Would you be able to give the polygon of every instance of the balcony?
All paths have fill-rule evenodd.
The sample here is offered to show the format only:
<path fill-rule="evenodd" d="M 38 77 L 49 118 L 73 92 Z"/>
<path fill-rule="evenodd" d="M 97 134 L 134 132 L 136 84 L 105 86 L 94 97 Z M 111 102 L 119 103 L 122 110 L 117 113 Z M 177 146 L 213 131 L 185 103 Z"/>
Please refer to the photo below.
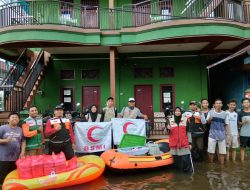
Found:
<path fill-rule="evenodd" d="M 228 0 L 189 0 L 183 3 L 179 1 L 164 0 L 158 2 L 152 3 L 149 1 L 145 1 L 137 4 L 125 5 L 111 9 L 94 6 L 83 6 L 79 4 L 74 4 L 57 1 L 27 1 L 10 3 L 0 6 L 0 29 L 5 27 L 21 25 L 62 25 L 71 27 L 75 27 L 83 29 L 97 29 L 101 31 L 110 30 L 120 30 L 128 28 L 134 28 L 153 25 L 156 23 L 169 23 L 177 20 L 200 19 L 235 22 L 240 23 L 250 23 L 250 2 L 238 3 L 236 1 Z"/>

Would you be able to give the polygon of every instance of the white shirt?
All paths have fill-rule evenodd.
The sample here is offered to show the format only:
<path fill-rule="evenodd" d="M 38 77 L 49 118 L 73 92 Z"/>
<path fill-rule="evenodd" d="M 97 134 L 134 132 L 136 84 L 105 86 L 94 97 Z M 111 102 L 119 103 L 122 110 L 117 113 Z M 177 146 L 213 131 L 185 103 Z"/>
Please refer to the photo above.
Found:
<path fill-rule="evenodd" d="M 229 125 L 228 125 L 231 131 L 231 134 L 234 135 L 238 135 L 238 125 L 237 123 L 238 119 L 238 115 L 235 111 L 231 112 L 227 111 L 226 112 L 228 115 Z"/>

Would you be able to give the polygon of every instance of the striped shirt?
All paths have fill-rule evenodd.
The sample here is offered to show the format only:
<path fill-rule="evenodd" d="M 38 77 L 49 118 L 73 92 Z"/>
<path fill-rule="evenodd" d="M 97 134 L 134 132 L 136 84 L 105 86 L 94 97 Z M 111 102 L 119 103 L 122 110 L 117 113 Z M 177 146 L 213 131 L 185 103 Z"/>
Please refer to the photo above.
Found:
<path fill-rule="evenodd" d="M 208 121 L 211 117 L 211 122 L 209 134 L 209 137 L 213 139 L 221 141 L 225 139 L 225 125 L 228 125 L 228 116 L 226 112 L 225 111 L 217 112 L 214 110 L 210 110 L 208 114 L 207 119 Z"/>

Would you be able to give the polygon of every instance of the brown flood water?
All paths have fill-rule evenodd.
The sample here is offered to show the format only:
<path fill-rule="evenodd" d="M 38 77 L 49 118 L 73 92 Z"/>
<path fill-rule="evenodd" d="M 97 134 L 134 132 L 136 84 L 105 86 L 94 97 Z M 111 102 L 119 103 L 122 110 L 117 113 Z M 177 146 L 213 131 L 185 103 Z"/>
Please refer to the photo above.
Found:
<path fill-rule="evenodd" d="M 250 159 L 249 159 L 243 163 L 239 161 L 233 162 L 232 161 L 226 162 L 224 166 L 222 166 L 217 163 L 209 164 L 205 162 L 201 163 L 195 163 L 195 173 L 192 175 L 188 174 L 184 174 L 178 171 L 171 167 L 163 167 L 156 170 L 150 170 L 139 172 L 127 174 L 121 173 L 113 173 L 109 171 L 105 171 L 103 176 L 89 183 L 77 186 L 65 188 L 65 190 L 78 190 L 82 189 L 87 190 L 153 190 L 192 190 L 250 190 Z"/>

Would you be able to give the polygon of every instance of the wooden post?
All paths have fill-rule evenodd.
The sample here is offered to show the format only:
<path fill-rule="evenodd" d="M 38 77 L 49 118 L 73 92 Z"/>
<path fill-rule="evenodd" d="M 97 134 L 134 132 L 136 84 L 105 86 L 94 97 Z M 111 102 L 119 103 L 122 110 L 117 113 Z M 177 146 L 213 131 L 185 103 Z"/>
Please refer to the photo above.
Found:
<path fill-rule="evenodd" d="M 249 23 L 250 20 L 249 16 L 250 10 L 250 2 L 246 0 L 245 0 L 242 2 L 243 8 L 243 18 L 246 23 Z"/>
<path fill-rule="evenodd" d="M 114 0 L 109 0 L 109 8 L 112 9 L 114 8 Z"/>
<path fill-rule="evenodd" d="M 115 61 L 116 48 L 114 47 L 110 47 L 110 97 L 111 95 L 114 99 L 114 104 L 116 101 L 116 92 L 115 94 L 116 89 L 115 86 L 116 88 L 115 77 L 115 63 L 116 59 Z"/>
<path fill-rule="evenodd" d="M 110 28 L 111 30 L 114 29 L 114 13 L 115 15 L 114 10 L 114 0 L 109 0 L 109 14 L 110 18 L 109 16 L 110 20 L 109 18 L 110 22 Z"/>

